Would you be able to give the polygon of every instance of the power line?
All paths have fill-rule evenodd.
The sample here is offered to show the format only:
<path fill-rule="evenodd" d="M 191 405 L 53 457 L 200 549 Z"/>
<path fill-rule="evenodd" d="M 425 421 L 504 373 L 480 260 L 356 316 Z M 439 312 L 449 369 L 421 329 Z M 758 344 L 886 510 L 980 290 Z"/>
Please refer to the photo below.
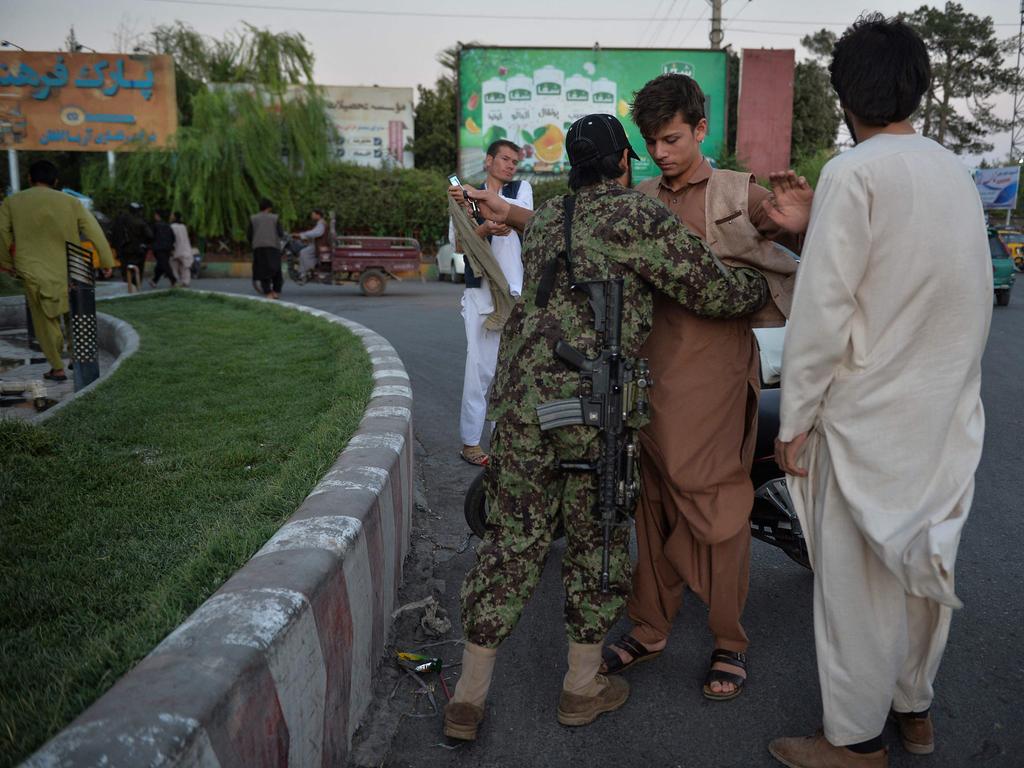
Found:
<path fill-rule="evenodd" d="M 657 40 L 660 36 L 677 4 L 678 0 L 673 0 L 667 11 L 660 24 L 656 25 L 651 38 L 648 42 L 648 46 L 655 44 Z"/>
<path fill-rule="evenodd" d="M 704 8 L 706 9 L 696 18 L 691 26 L 685 35 L 680 40 L 677 46 L 682 47 L 685 42 L 692 33 L 696 27 L 698 23 L 702 20 L 707 12 L 708 8 Z"/>
<path fill-rule="evenodd" d="M 638 38 L 637 43 L 638 47 L 641 45 L 643 40 L 650 34 L 651 28 L 660 11 L 663 4 L 666 0 L 659 0 L 657 5 L 655 8 L 653 16 L 648 20 L 648 24 Z"/>
<path fill-rule="evenodd" d="M 669 44 L 674 39 L 680 25 L 684 19 L 686 11 L 691 1 L 692 0 L 686 0 L 686 2 L 680 13 L 680 17 L 677 19 L 676 23 L 671 32 L 666 39 Z"/>
<path fill-rule="evenodd" d="M 731 25 L 743 12 L 751 4 L 753 0 L 747 0 L 747 2 L 741 7 L 739 11 L 724 23 L 723 28 L 723 32 L 729 31 Z"/>
<path fill-rule="evenodd" d="M 219 7 L 241 9 L 323 13 L 349 15 L 452 19 L 473 19 L 515 21 L 554 21 L 575 22 L 580 21 L 640 23 L 647 24 L 660 20 L 656 17 L 623 16 L 619 17 L 569 16 L 541 16 L 476 13 L 455 13 L 359 9 L 343 9 L 327 7 L 302 7 L 267 3 L 237 2 L 227 2 L 220 0 L 146 0 L 146 2 L 205 7 Z M 770 19 L 745 19 L 750 22 L 763 24 L 839 26 L 847 28 L 853 21 L 820 21 L 801 19 L 788 20 Z M 704 18 L 704 13 L 697 17 L 683 18 L 678 20 L 698 22 Z M 994 22 L 995 26 L 1018 26 L 1018 22 Z"/>

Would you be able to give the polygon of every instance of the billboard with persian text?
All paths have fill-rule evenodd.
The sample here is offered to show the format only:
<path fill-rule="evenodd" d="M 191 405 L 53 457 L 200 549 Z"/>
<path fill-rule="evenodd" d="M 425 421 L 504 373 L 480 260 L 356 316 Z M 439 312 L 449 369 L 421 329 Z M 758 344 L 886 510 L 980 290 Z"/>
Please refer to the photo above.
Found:
<path fill-rule="evenodd" d="M 102 151 L 166 146 L 177 128 L 177 110 L 173 61 L 170 56 L 49 52 L 1 51 L 0 56 L 0 149 L 76 151 Z"/>
<path fill-rule="evenodd" d="M 633 93 L 655 77 L 668 73 L 685 74 L 695 78 L 705 93 L 709 130 L 702 146 L 705 155 L 717 159 L 724 149 L 726 129 L 727 55 L 724 51 L 664 49 L 605 49 L 597 47 L 584 49 L 538 48 L 466 47 L 461 49 L 458 70 L 459 85 L 458 170 L 465 180 L 472 181 L 482 177 L 485 151 L 492 141 L 504 137 L 524 148 L 519 170 L 525 175 L 557 175 L 569 171 L 564 149 L 565 130 L 577 119 L 590 113 L 612 114 L 618 116 L 641 160 L 632 165 L 635 180 L 656 176 L 660 172 L 644 151 L 644 141 L 628 115 Z"/>
<path fill-rule="evenodd" d="M 341 161 L 376 168 L 390 167 L 413 168 L 413 154 L 404 148 L 414 137 L 413 88 L 327 85 L 318 88 L 325 101 L 328 115 L 337 130 L 336 143 L 332 149 L 334 156 Z"/>

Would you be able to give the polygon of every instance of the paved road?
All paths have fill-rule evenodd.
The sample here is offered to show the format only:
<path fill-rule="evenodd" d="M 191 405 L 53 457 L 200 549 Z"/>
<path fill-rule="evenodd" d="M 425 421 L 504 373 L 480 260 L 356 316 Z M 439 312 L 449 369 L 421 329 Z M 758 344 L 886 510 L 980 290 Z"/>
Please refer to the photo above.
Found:
<path fill-rule="evenodd" d="M 811 576 L 774 549 L 755 541 L 745 626 L 751 638 L 751 681 L 742 697 L 730 703 L 707 702 L 699 692 L 711 643 L 702 604 L 690 598 L 676 622 L 668 650 L 659 660 L 628 673 L 633 693 L 623 709 L 584 729 L 564 729 L 554 720 L 566 648 L 561 618 L 560 549 L 553 550 L 541 585 L 514 635 L 502 648 L 480 741 L 451 751 L 442 747 L 439 717 L 403 718 L 382 764 L 394 768 L 410 766 L 694 766 L 749 768 L 775 766 L 765 747 L 773 736 L 811 732 L 821 722 L 811 623 Z M 965 532 L 958 565 L 958 591 L 966 606 L 955 617 L 934 703 L 938 748 L 931 758 L 909 757 L 893 740 L 890 764 L 895 768 L 958 768 L 965 765 L 1024 766 L 1024 723 L 1020 689 L 1024 683 L 1021 641 L 1024 636 L 1022 525 L 1024 425 L 1024 289 L 1018 287 L 1010 307 L 996 309 L 985 364 L 984 395 L 989 425 L 972 516 Z M 446 284 L 410 282 L 390 285 L 385 297 L 364 299 L 353 286 L 285 286 L 285 298 L 347 316 L 385 335 L 400 353 L 412 377 L 421 476 L 430 511 L 419 515 L 418 536 L 430 537 L 440 554 L 432 576 L 445 582 L 444 604 L 457 619 L 457 590 L 473 552 L 452 556 L 448 548 L 464 534 L 461 513 L 462 493 L 475 471 L 458 460 L 457 420 L 465 343 L 458 311 L 459 287 Z M 247 281 L 200 280 L 196 287 L 248 291 Z M 448 645 L 447 658 L 458 659 L 457 649 Z"/>

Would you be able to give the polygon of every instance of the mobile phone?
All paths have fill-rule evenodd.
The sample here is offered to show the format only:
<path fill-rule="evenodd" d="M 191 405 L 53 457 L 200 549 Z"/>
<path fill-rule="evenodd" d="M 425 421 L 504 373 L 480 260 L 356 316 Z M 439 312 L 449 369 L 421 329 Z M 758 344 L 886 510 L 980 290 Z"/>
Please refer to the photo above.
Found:
<path fill-rule="evenodd" d="M 464 189 L 463 193 L 465 198 L 469 203 L 474 215 L 479 215 L 480 213 L 479 208 L 475 200 L 470 199 Z M 457 175 L 453 173 L 448 177 L 449 185 L 463 187 L 462 183 Z"/>

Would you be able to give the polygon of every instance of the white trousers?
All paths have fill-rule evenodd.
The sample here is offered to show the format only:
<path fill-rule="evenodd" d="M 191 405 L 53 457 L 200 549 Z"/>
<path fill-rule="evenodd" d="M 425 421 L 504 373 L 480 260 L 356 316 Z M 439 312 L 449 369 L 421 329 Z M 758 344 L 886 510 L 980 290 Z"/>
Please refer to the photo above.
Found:
<path fill-rule="evenodd" d="M 467 349 L 460 420 L 460 434 L 463 445 L 480 445 L 485 425 L 488 392 L 495 372 L 501 333 L 484 329 L 486 314 L 492 310 L 488 288 L 465 288 L 462 299 L 462 314 L 466 331 Z"/>
<path fill-rule="evenodd" d="M 172 255 L 170 261 L 171 270 L 174 277 L 177 282 L 185 286 L 189 286 L 191 279 L 191 268 L 194 258 L 191 254 L 186 257 L 182 256 Z"/>
<path fill-rule="evenodd" d="M 899 712 L 920 712 L 930 707 L 934 695 L 933 684 L 948 637 L 953 609 L 931 600 L 906 594 L 901 583 L 876 555 L 853 521 L 835 478 L 827 447 L 820 433 L 811 433 L 806 455 L 810 462 L 811 559 L 814 569 L 814 623 L 817 660 L 824 715 L 824 733 L 829 742 L 840 747 L 865 741 L 881 735 L 890 707 Z"/>

